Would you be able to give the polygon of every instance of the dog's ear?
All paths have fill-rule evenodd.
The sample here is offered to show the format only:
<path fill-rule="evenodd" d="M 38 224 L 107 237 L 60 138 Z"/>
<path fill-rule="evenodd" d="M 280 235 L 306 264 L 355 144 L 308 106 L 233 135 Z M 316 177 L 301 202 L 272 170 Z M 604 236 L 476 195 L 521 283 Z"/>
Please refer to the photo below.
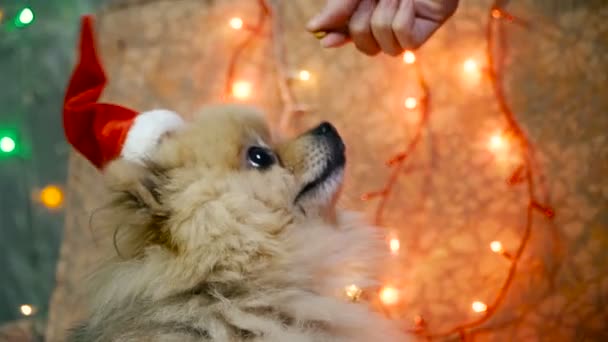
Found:
<path fill-rule="evenodd" d="M 113 244 L 118 255 L 124 258 L 136 257 L 141 254 L 146 246 L 153 245 L 159 245 L 164 246 L 173 251 L 176 250 L 166 225 L 169 214 L 167 206 L 163 204 L 163 189 L 168 180 L 165 170 L 155 164 L 149 162 L 141 163 L 123 160 L 116 160 L 109 164 L 104 171 L 107 186 L 113 195 L 113 199 L 105 213 L 110 217 L 103 216 L 104 225 L 113 232 Z"/>
<path fill-rule="evenodd" d="M 165 171 L 157 165 L 150 162 L 140 163 L 124 160 L 117 160 L 108 165 L 104 172 L 107 186 L 116 196 L 116 200 L 120 201 L 125 205 L 133 209 L 142 209 L 153 215 L 163 215 L 162 191 L 161 190 L 167 179 Z"/>

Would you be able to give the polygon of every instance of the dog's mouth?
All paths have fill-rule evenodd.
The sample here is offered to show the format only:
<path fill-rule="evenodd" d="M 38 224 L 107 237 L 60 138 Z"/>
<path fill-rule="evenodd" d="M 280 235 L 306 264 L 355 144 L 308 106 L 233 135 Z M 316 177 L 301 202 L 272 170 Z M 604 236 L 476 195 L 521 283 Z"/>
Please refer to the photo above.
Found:
<path fill-rule="evenodd" d="M 335 129 L 330 123 L 323 123 L 310 133 L 322 141 L 320 143 L 324 144 L 328 151 L 325 157 L 324 167 L 318 173 L 311 181 L 306 182 L 297 195 L 294 202 L 298 202 L 302 198 L 319 191 L 324 188 L 329 192 L 334 192 L 338 187 L 341 181 L 341 177 L 346 162 L 345 151 L 345 145 Z"/>
<path fill-rule="evenodd" d="M 345 162 L 344 154 L 340 157 L 335 159 L 328 162 L 327 165 L 320 174 L 320 175 L 313 180 L 305 184 L 304 186 L 297 195 L 294 202 L 298 202 L 301 198 L 314 192 L 318 189 L 322 188 L 330 183 L 340 182 L 340 177 L 344 168 Z"/>

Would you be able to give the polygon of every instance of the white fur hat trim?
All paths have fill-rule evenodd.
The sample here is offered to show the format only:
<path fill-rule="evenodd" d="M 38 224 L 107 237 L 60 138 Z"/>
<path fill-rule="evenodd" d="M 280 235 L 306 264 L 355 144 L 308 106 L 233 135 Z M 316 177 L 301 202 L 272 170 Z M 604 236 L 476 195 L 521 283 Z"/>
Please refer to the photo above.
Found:
<path fill-rule="evenodd" d="M 164 134 L 178 129 L 184 125 L 184 120 L 176 113 L 168 110 L 160 109 L 140 113 L 135 119 L 127 135 L 121 151 L 121 157 L 134 161 L 141 161 L 150 155 L 156 147 L 159 141 Z"/>

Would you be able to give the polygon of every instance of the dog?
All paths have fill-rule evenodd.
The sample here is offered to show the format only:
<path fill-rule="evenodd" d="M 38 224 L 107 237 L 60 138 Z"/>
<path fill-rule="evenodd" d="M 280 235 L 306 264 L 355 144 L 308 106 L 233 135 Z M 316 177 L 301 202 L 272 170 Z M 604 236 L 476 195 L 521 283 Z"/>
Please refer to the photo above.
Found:
<path fill-rule="evenodd" d="M 88 319 L 71 332 L 70 341 L 291 341 L 295 342 L 350 341 L 408 341 L 406 337 L 394 323 L 375 312 L 367 303 L 351 301 L 345 294 L 345 287 L 353 284 L 361 288 L 374 287 L 381 281 L 382 267 L 388 255 L 385 241 L 377 228 L 368 225 L 356 214 L 336 209 L 335 204 L 340 190 L 346 161 L 344 142 L 330 123 L 324 123 L 290 140 L 274 142 L 262 114 L 255 109 L 237 105 L 216 105 L 205 108 L 182 128 L 162 136 L 154 151 L 141 162 L 116 159 L 105 168 L 103 176 L 113 198 L 102 211 L 102 219 L 95 218 L 94 228 L 110 231 L 114 244 L 113 255 L 92 275 L 88 283 L 90 313 Z"/>

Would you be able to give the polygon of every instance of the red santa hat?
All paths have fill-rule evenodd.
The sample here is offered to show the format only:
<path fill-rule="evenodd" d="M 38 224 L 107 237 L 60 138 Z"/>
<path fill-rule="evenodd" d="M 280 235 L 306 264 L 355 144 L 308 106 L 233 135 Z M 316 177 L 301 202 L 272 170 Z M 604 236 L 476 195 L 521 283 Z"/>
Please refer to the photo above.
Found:
<path fill-rule="evenodd" d="M 164 134 L 177 129 L 183 125 L 183 121 L 179 115 L 169 110 L 155 110 L 139 113 L 131 109 L 114 104 L 97 102 L 103 91 L 107 80 L 101 63 L 96 51 L 95 42 L 93 34 L 93 20 L 91 16 L 84 16 L 82 20 L 79 60 L 70 80 L 64 100 L 63 113 L 63 121 L 65 134 L 69 143 L 97 167 L 101 169 L 109 162 L 119 157 L 135 161 L 141 161 L 152 152 Z"/>

